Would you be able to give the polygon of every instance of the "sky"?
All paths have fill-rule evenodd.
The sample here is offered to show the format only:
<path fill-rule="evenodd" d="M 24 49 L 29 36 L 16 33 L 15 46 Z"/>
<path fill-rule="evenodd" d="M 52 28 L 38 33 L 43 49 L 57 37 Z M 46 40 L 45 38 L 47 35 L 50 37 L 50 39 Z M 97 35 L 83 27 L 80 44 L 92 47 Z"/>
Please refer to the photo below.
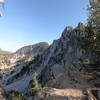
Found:
<path fill-rule="evenodd" d="M 86 9 L 88 4 L 88 0 L 6 0 L 5 7 L 5 15 L 2 17 L 0 17 L 0 48 L 2 48 L 4 50 L 14 52 L 18 49 L 26 45 L 31 45 L 40 42 L 47 42 L 50 44 L 61 36 L 61 34 L 66 26 L 71 26 L 75 27 L 80 22 L 86 23 L 87 19 L 87 13 Z"/>

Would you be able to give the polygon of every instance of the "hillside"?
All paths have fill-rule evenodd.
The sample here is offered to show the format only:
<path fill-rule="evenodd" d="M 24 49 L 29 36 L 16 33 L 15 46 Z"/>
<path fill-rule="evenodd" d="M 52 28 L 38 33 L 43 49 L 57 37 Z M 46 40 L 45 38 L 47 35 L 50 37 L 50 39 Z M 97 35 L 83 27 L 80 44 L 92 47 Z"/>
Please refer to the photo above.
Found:
<path fill-rule="evenodd" d="M 49 44 L 48 46 L 48 43 L 44 42 L 41 42 L 33 45 L 25 46 L 21 48 L 14 53 L 13 52 L 13 56 L 16 60 L 16 58 L 21 58 L 31 56 L 36 56 L 41 54 L 44 50 L 48 48 Z"/>
<path fill-rule="evenodd" d="M 0 51 L 0 59 L 2 59 L 6 58 L 7 55 L 12 54 L 10 52 L 2 50 L 1 48 Z"/>
<path fill-rule="evenodd" d="M 38 54 L 40 55 L 36 55 L 35 58 L 30 61 L 23 61 L 23 63 L 20 63 L 14 67 L 14 68 L 11 72 L 4 74 L 1 80 L 1 84 L 7 92 L 13 91 L 17 91 L 23 94 L 26 98 L 28 97 L 26 100 L 30 100 L 29 99 L 29 97 L 32 97 L 30 90 L 33 87 L 32 82 L 33 73 L 35 72 L 37 73 L 37 77 L 43 87 L 49 87 L 57 89 L 55 90 L 58 91 L 63 91 L 63 89 L 67 89 L 65 90 L 65 94 L 68 88 L 70 93 L 70 89 L 75 89 L 75 91 L 73 92 L 80 90 L 80 92 L 85 90 L 88 95 L 90 95 L 91 94 L 87 92 L 89 88 L 90 89 L 95 88 L 100 88 L 100 78 L 99 80 L 100 74 L 100 66 L 95 64 L 94 59 L 95 59 L 93 55 L 91 50 L 87 51 L 87 54 L 85 51 L 83 47 L 82 47 L 85 41 L 86 41 L 84 37 L 84 33 L 76 29 L 74 29 L 66 27 L 62 34 L 62 35 L 58 40 L 54 40 L 54 42 L 48 47 L 41 53 Z M 26 56 L 27 56 L 27 52 L 25 50 L 26 47 L 17 51 L 15 54 L 17 53 L 20 55 L 23 51 Z M 57 99 L 57 98 L 54 100 L 65 100 L 63 99 Z M 70 99 L 67 100 L 75 100 L 70 98 Z M 39 100 L 37 99 L 30 99 L 33 100 Z M 80 99 L 74 99 L 77 100 L 82 100 Z M 31 48 L 31 46 L 28 47 Z M 41 99 L 42 98 L 38 99 L 41 100 Z M 29 55 L 30 57 L 30 52 Z M 54 99 L 49 99 L 52 100 Z M 86 99 L 81 99 L 84 100 Z M 91 100 L 93 99 L 88 99 Z"/>
<path fill-rule="evenodd" d="M 24 67 L 25 65 L 26 69 L 28 69 L 28 65 L 31 61 L 32 62 L 33 59 L 36 59 L 34 58 L 44 52 L 44 50 L 48 48 L 49 44 L 48 46 L 48 43 L 44 42 L 40 42 L 42 43 L 38 43 L 33 45 L 23 47 L 14 53 L 8 54 L 10 55 L 3 54 L 1 55 L 0 66 L 0 84 L 2 85 L 7 84 L 6 81 L 10 81 L 11 78 L 12 80 L 14 75 L 15 76 L 20 73 L 20 74 L 24 73 L 22 72 L 25 68 Z"/>
<path fill-rule="evenodd" d="M 33 45 L 26 46 L 21 48 L 14 53 L 10 53 L 2 50 L 0 50 L 0 58 L 1 60 L 0 61 L 1 69 L 5 69 L 3 68 L 7 69 L 5 68 L 9 69 L 10 66 L 10 68 L 19 64 L 20 63 L 30 60 L 34 59 L 34 57 L 41 54 L 44 50 L 48 48 L 49 44 L 48 46 L 48 43 L 44 42 L 41 42 Z"/>

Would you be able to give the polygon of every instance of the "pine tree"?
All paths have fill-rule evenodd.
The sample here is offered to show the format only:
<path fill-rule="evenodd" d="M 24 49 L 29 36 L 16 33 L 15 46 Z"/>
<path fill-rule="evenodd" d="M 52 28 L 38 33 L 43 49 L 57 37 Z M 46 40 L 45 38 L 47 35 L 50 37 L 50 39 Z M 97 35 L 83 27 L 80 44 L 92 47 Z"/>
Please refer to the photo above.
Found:
<path fill-rule="evenodd" d="M 35 93 L 42 88 L 41 87 L 41 86 L 37 78 L 37 76 L 36 72 L 34 73 L 33 74 L 33 80 L 32 81 L 33 85 L 32 92 Z"/>
<path fill-rule="evenodd" d="M 88 32 L 87 33 L 89 34 L 88 37 L 90 41 L 91 44 L 92 42 L 91 46 L 92 44 L 94 48 L 94 53 L 96 54 L 98 62 L 100 59 L 100 0 L 90 0 L 89 15 L 87 28 Z M 91 27 L 90 25 L 91 23 Z M 90 34 L 90 38 L 89 36 Z"/>
<path fill-rule="evenodd" d="M 85 25 L 83 23 L 79 22 L 77 28 L 79 31 L 84 32 L 85 30 Z"/>
<path fill-rule="evenodd" d="M 100 0 L 90 0 L 89 14 L 89 23 L 90 21 L 95 28 L 100 30 L 99 27 L 100 29 Z"/>

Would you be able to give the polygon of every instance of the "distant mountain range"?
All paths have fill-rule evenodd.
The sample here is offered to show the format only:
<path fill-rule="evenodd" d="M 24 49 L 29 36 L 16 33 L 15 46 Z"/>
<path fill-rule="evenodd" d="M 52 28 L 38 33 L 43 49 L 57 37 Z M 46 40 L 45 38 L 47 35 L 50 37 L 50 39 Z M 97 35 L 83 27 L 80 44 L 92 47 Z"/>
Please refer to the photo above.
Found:
<path fill-rule="evenodd" d="M 2 50 L 0 47 L 0 54 L 10 54 L 10 52 L 8 51 Z"/>

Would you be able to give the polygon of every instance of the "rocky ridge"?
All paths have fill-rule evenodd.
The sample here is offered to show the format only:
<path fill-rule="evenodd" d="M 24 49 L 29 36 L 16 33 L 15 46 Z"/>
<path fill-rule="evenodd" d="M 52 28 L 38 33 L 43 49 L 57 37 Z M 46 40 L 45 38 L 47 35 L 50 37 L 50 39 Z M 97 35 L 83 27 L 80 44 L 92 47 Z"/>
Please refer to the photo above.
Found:
<path fill-rule="evenodd" d="M 96 58 L 92 55 L 92 51 L 86 52 L 85 51 L 82 46 L 83 46 L 84 42 L 85 42 L 84 33 L 76 29 L 70 29 L 66 27 L 62 35 L 58 40 L 54 40 L 54 42 L 48 48 L 44 50 L 44 52 L 37 56 L 32 61 L 24 62 L 24 64 L 19 64 L 19 67 L 16 67 L 6 78 L 6 80 L 2 81 L 2 84 L 6 91 L 10 91 L 15 90 L 22 93 L 26 94 L 28 93 L 30 88 L 31 88 L 32 78 L 33 72 L 35 72 L 38 74 L 38 78 L 43 86 L 54 88 L 56 88 L 56 91 L 61 91 L 59 90 L 60 88 L 62 92 L 63 89 L 70 89 L 74 90 L 75 89 L 83 91 L 83 90 L 87 90 L 90 88 L 100 88 L 100 78 L 99 80 L 100 74 L 100 66 L 95 64 L 94 59 Z M 59 99 L 55 98 L 54 100 L 64 100 L 64 97 L 63 99 Z M 75 100 L 70 98 L 70 99 L 67 100 Z M 48 100 L 52 100 L 54 99 L 45 99 Z M 41 100 L 39 99 L 33 99 L 36 100 Z M 80 99 L 74 99 L 77 100 L 82 100 Z M 43 98 L 45 98 L 44 95 Z M 85 100 L 87 99 L 82 99 Z"/>

